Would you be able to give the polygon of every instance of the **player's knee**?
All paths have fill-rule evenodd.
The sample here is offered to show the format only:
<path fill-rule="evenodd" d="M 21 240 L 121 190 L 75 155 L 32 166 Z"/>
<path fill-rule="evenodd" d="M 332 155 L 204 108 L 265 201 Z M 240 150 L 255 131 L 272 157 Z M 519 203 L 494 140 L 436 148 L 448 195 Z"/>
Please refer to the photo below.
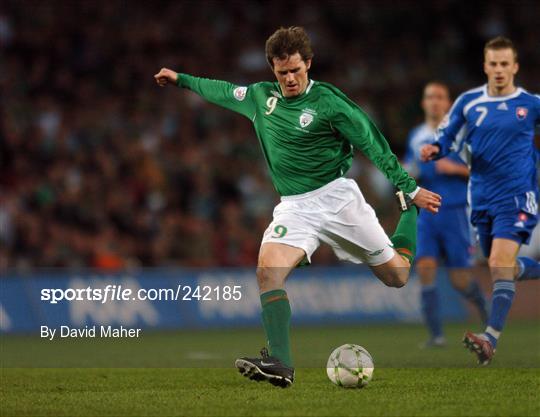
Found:
<path fill-rule="evenodd" d="M 392 287 L 396 288 L 400 288 L 406 285 L 408 281 L 408 275 L 404 276 L 405 275 L 399 275 L 394 278 Z"/>
<path fill-rule="evenodd" d="M 284 278 L 282 272 L 281 274 L 280 268 L 259 266 L 256 271 L 257 282 L 260 290 L 268 290 L 272 289 L 281 288 L 284 282 Z"/>
<path fill-rule="evenodd" d="M 271 275 L 268 267 L 258 267 L 256 271 L 257 282 L 260 289 L 266 286 L 271 280 Z"/>
<path fill-rule="evenodd" d="M 392 260 L 382 265 L 372 267 L 372 270 L 375 274 L 386 286 L 396 288 L 401 288 L 408 282 L 409 276 L 410 268 L 406 262 L 402 260 L 399 256 L 395 256 Z"/>
<path fill-rule="evenodd" d="M 491 255 L 488 260 L 488 264 L 490 268 L 511 268 L 515 265 L 515 261 L 514 257 L 510 256 L 503 256 Z"/>
<path fill-rule="evenodd" d="M 505 254 L 498 254 L 499 256 L 492 254 L 488 260 L 488 265 L 490 270 L 492 281 L 496 281 L 501 279 L 506 280 L 510 280 L 514 279 L 515 274 L 516 270 L 515 260 L 512 256 L 508 256 Z"/>
<path fill-rule="evenodd" d="M 383 281 L 387 286 L 395 288 L 400 288 L 406 285 L 408 281 L 409 277 L 409 272 L 404 270 L 397 269 L 388 273 Z"/>

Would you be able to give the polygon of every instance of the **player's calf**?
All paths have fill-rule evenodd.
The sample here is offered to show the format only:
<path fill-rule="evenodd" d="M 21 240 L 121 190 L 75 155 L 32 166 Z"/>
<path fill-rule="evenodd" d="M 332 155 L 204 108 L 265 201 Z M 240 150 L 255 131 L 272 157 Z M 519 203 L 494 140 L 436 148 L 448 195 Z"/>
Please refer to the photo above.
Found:
<path fill-rule="evenodd" d="M 413 262 L 416 253 L 417 231 L 417 226 L 418 208 L 413 204 L 409 196 L 401 191 L 396 193 L 400 209 L 402 212 L 398 224 L 394 233 L 390 239 L 393 245 L 394 249 L 400 257 L 402 262 L 396 261 L 399 265 L 398 266 L 409 269 Z"/>

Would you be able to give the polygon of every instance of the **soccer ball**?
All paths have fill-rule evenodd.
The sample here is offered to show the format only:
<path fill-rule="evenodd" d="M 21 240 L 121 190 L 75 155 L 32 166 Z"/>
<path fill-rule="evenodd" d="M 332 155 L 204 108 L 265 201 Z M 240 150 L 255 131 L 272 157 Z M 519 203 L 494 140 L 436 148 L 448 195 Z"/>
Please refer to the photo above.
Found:
<path fill-rule="evenodd" d="M 333 351 L 330 356 L 327 363 L 327 374 L 330 380 L 335 384 L 341 387 L 352 388 L 362 388 L 368 384 L 372 377 L 374 369 L 374 365 L 373 360 L 369 352 L 361 346 L 353 344 L 344 344 Z"/>

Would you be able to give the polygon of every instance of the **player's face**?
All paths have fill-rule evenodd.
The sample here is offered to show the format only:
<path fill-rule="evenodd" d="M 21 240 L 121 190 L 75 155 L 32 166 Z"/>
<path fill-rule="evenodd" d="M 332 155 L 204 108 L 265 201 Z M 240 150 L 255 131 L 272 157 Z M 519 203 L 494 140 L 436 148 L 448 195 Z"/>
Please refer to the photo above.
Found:
<path fill-rule="evenodd" d="M 437 84 L 429 84 L 425 87 L 422 102 L 422 107 L 425 113 L 426 117 L 437 122 L 441 121 L 450 108 L 450 99 L 448 90 L 444 86 Z"/>
<path fill-rule="evenodd" d="M 300 95 L 306 90 L 308 83 L 308 71 L 311 64 L 311 60 L 304 61 L 299 53 L 295 53 L 284 60 L 273 58 L 273 71 L 277 79 L 282 91 L 282 94 L 286 97 L 292 97 Z"/>
<path fill-rule="evenodd" d="M 495 90 L 500 92 L 509 89 L 513 89 L 514 85 L 514 77 L 518 70 L 518 64 L 515 60 L 513 52 L 510 48 L 505 49 L 495 50 L 488 49 L 485 54 L 484 71 L 488 78 L 488 85 L 491 90 Z"/>

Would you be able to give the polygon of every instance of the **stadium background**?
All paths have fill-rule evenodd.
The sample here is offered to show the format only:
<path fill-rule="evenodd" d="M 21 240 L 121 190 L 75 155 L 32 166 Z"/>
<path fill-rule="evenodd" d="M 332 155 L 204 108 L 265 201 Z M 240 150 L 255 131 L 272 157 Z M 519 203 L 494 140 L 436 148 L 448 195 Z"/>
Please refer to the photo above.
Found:
<path fill-rule="evenodd" d="M 427 334 L 420 320 L 417 278 L 400 290 L 386 288 L 366 269 L 337 266 L 333 254 L 323 246 L 313 259 L 316 265 L 330 267 L 300 269 L 289 283 L 294 313 L 293 348 L 299 379 L 291 391 L 271 390 L 259 384 L 249 384 L 230 370 L 234 357 L 255 353 L 264 340 L 259 323 L 257 290 L 253 272 L 260 239 L 277 201 L 251 124 L 240 116 L 206 103 L 192 94 L 172 88 L 158 89 L 152 76 L 162 67 L 243 84 L 273 79 L 264 59 L 264 40 L 279 26 L 304 25 L 314 41 L 315 56 L 311 77 L 335 84 L 366 110 L 377 123 L 399 156 L 403 155 L 407 132 L 423 119 L 419 105 L 422 86 L 432 78 L 448 82 L 454 95 L 484 82 L 481 48 L 486 39 L 502 33 L 510 36 L 520 49 L 519 85 L 540 93 L 540 3 L 536 1 L 311 1 L 36 1 L 0 1 L 0 372 L 0 414 L 5 415 L 529 415 L 539 415 L 539 290 L 537 282 L 519 283 L 511 317 L 492 368 L 475 370 L 473 360 L 458 343 L 466 326 L 480 326 L 445 279 L 438 279 L 443 302 L 449 348 L 432 352 L 417 349 Z M 60 303 L 55 306 L 39 301 L 40 288 L 72 288 L 118 284 L 133 287 L 167 287 L 178 281 L 188 284 L 245 284 L 244 303 Z M 340 344 L 352 342 L 364 345 L 376 358 L 375 380 L 365 391 L 354 393 L 332 387 L 323 371 L 328 353 Z M 393 229 L 398 215 L 388 182 L 359 154 L 351 171 L 388 232 Z M 85 339 L 48 342 L 37 336 L 40 324 L 82 326 L 96 324 L 145 328 L 141 340 Z M 528 253 L 540 258 L 539 232 Z M 489 291 L 487 270 L 479 268 L 475 273 Z"/>
<path fill-rule="evenodd" d="M 250 122 L 235 114 L 206 103 L 191 94 L 171 88 L 160 90 L 151 77 L 162 67 L 243 84 L 272 78 L 264 57 L 264 39 L 280 25 L 304 25 L 313 39 L 315 57 L 311 77 L 335 84 L 370 113 L 400 157 L 403 153 L 407 132 L 422 120 L 419 101 L 423 83 L 437 78 L 450 84 L 453 95 L 483 83 L 482 47 L 485 40 L 500 33 L 511 36 L 519 48 L 521 68 L 517 83 L 536 92 L 540 86 L 538 42 L 540 35 L 540 5 L 537 1 L 505 2 L 391 2 L 180 1 L 169 2 L 83 1 L 7 1 L 0 4 L 0 80 L 1 84 L 0 165 L 0 268 L 88 266 L 109 269 L 133 266 L 254 266 L 262 232 L 268 223 L 277 198 L 266 172 L 266 167 Z M 391 200 L 392 188 L 376 169 L 359 155 L 352 172 L 387 230 L 393 229 L 397 213 Z M 314 260 L 319 265 L 336 263 L 334 256 L 323 247 Z"/>

